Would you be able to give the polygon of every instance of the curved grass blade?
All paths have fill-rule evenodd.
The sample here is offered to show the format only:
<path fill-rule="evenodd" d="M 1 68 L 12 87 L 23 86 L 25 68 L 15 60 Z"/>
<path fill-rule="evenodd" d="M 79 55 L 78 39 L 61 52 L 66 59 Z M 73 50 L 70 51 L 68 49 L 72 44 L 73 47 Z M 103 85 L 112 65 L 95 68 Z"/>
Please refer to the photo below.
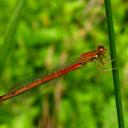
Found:
<path fill-rule="evenodd" d="M 17 5 L 16 9 L 9 23 L 9 25 L 7 31 L 6 30 L 5 36 L 3 40 L 3 43 L 0 49 L 0 53 L 2 53 L 0 59 L 0 75 L 2 72 L 2 70 L 8 56 L 11 50 L 13 45 L 14 45 L 14 42 L 13 41 L 16 30 L 21 16 L 21 12 L 22 12 L 25 0 L 20 0 Z"/>

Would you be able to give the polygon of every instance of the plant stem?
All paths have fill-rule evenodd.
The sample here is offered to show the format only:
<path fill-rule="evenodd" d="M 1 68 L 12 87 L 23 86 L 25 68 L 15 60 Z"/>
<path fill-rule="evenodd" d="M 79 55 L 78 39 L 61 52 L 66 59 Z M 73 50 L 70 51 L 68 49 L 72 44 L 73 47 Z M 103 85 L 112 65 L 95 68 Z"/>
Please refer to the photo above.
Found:
<path fill-rule="evenodd" d="M 108 33 L 109 38 L 109 42 L 111 57 L 112 60 L 116 60 L 114 61 L 112 61 L 112 69 L 113 69 L 115 70 L 112 70 L 113 76 L 114 87 L 115 93 L 116 107 L 117 109 L 118 123 L 119 128 L 124 128 L 124 119 L 122 107 L 122 102 L 121 91 L 120 84 L 119 75 L 118 66 L 117 57 L 116 48 L 115 39 L 114 28 L 112 16 L 111 1 L 112 0 L 104 0 L 105 4 L 105 8 L 107 21 Z"/>

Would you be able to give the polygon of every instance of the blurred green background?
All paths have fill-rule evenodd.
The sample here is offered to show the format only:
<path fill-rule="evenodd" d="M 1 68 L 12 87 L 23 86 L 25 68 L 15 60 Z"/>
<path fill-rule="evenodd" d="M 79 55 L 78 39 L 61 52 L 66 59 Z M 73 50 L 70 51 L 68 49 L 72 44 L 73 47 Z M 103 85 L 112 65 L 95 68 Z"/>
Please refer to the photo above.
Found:
<path fill-rule="evenodd" d="M 0 68 L 2 72 L 0 79 L 0 95 L 7 93 L 16 83 L 26 79 L 31 82 L 31 77 L 35 78 L 40 74 L 52 73 L 52 70 L 56 71 L 59 65 L 68 64 L 74 61 L 81 53 L 92 50 L 95 50 L 97 46 L 101 44 L 108 48 L 108 38 L 103 0 L 43 0 L 25 0 L 19 16 L 19 24 L 18 21 L 13 22 L 13 27 L 17 27 L 16 33 L 14 33 L 14 38 L 11 40 L 5 40 L 5 33 L 7 33 L 10 20 L 15 14 L 14 13 L 16 9 L 22 0 L 0 0 L 0 47 L 2 47 L 4 41 L 5 45 L 4 48 L 1 48 L 0 57 L 3 58 L 4 51 L 6 51 L 6 56 L 4 56 L 5 62 Z M 11 102 L 11 100 L 0 104 L 0 128 L 113 128 L 117 128 L 116 105 L 115 106 L 114 92 L 111 71 L 104 72 L 97 69 L 97 65 L 94 63 L 90 63 L 82 68 L 45 85 L 53 88 L 40 90 L 40 94 L 36 91 L 37 95 L 30 94 L 26 94 L 19 96 Z M 124 112 L 126 128 L 128 128 L 128 104 L 127 100 L 128 94 L 128 84 L 127 80 L 128 74 L 128 41 L 127 37 L 128 33 L 128 1 L 124 0 L 112 0 L 113 15 L 115 28 L 116 40 L 120 73 Z M 27 82 L 20 82 L 23 84 Z M 11 36 L 11 31 L 9 31 L 9 32 Z"/>

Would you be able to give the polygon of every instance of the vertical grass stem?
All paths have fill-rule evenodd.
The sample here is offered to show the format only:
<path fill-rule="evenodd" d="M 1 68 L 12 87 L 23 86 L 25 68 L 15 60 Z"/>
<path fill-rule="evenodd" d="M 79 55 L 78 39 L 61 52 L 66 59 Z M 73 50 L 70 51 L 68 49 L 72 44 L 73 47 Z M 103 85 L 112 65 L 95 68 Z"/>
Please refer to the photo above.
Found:
<path fill-rule="evenodd" d="M 115 92 L 116 108 L 117 108 L 118 124 L 119 128 L 124 128 L 124 119 L 122 107 L 122 102 L 121 91 L 120 84 L 119 75 L 117 57 L 116 46 L 115 39 L 114 28 L 112 16 L 111 1 L 112 0 L 104 0 L 105 4 L 106 17 L 107 21 L 108 33 L 109 38 L 109 42 L 111 57 L 112 60 L 116 60 L 114 61 L 112 61 L 112 68 L 115 69 L 117 69 L 112 71 L 113 75 L 114 88 Z"/>

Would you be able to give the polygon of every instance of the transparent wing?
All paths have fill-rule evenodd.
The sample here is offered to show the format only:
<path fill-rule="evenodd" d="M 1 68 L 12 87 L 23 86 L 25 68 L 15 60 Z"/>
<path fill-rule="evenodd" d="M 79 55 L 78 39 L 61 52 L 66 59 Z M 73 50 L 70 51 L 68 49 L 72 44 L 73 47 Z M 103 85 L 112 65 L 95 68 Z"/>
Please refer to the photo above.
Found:
<path fill-rule="evenodd" d="M 40 84 L 36 87 L 20 94 L 14 97 L 12 97 L 13 101 L 12 99 L 13 102 L 18 102 L 20 103 L 21 101 L 25 101 L 31 97 L 32 96 L 36 94 L 37 95 L 43 94 L 48 91 L 52 89 L 50 88 L 54 88 L 55 84 L 55 80 L 51 80 L 50 82 L 46 83 Z M 27 85 L 27 84 L 31 84 L 29 83 L 36 81 L 37 79 L 41 79 L 46 76 L 48 75 L 43 75 L 41 74 L 35 77 L 32 77 L 26 80 L 24 80 L 20 82 L 19 82 L 12 87 L 8 92 L 9 93 L 17 90 Z M 68 67 L 68 66 L 64 64 L 65 65 L 60 66 L 60 69 L 58 66 L 57 70 L 55 70 L 51 73 L 53 73 L 60 70 L 66 68 L 64 67 Z M 74 64 L 74 60 L 72 63 L 70 62 L 68 65 Z M 79 59 L 77 58 L 76 60 L 75 58 L 75 62 Z"/>

